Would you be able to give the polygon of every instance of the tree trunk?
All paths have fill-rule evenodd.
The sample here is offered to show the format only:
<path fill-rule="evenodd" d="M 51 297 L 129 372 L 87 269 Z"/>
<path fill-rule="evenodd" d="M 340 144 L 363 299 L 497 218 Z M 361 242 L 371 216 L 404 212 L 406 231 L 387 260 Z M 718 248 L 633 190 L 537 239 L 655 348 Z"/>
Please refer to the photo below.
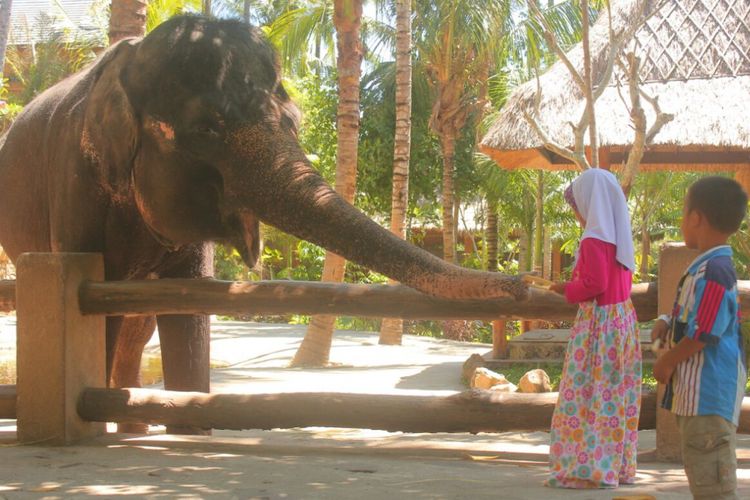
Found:
<path fill-rule="evenodd" d="M 593 95 L 592 63 L 591 59 L 589 34 L 590 30 L 589 19 L 589 0 L 581 0 L 582 20 L 582 42 L 584 57 L 584 77 L 586 108 L 586 112 L 589 120 L 589 144 L 591 152 L 591 165 L 598 168 L 600 165 L 599 158 L 597 129 L 595 107 L 595 101 Z"/>
<path fill-rule="evenodd" d="M 520 230 L 519 241 L 519 272 L 525 272 L 529 271 L 530 257 L 530 250 L 529 233 L 525 227 Z"/>
<path fill-rule="evenodd" d="M 247 23 L 251 22 L 250 21 L 250 14 L 251 4 L 250 0 L 244 0 L 243 3 L 243 20 Z"/>
<path fill-rule="evenodd" d="M 393 183 L 391 221 L 391 231 L 396 235 L 402 238 L 406 238 L 405 229 L 406 216 L 409 194 L 408 188 L 411 136 L 412 83 L 411 42 L 411 0 L 396 0 L 396 117 L 394 143 Z M 392 318 L 384 318 L 381 324 L 379 343 L 389 345 L 400 345 L 402 341 L 403 329 L 403 320 Z"/>
<path fill-rule="evenodd" d="M 544 171 L 537 171 L 537 185 L 535 215 L 535 219 L 534 224 L 535 228 L 534 239 L 534 258 L 533 271 L 541 274 L 543 266 L 543 238 L 544 233 L 543 229 L 544 187 Z"/>
<path fill-rule="evenodd" d="M 12 0 L 3 0 L 0 4 L 0 85 L 2 85 L 2 79 L 4 76 L 4 69 L 6 49 L 11 26 L 10 25 L 12 6 Z"/>
<path fill-rule="evenodd" d="M 494 198 L 488 198 L 487 202 L 488 204 L 486 220 L 485 245 L 487 256 L 487 270 L 493 272 L 498 272 L 498 200 Z M 507 338 L 506 334 L 507 322 L 503 320 L 492 320 L 493 342 L 492 358 L 501 359 L 507 357 Z"/>
<path fill-rule="evenodd" d="M 145 34 L 146 24 L 147 1 L 143 0 L 112 0 L 109 29 L 109 43 L 113 44 L 124 38 L 133 37 L 140 37 Z"/>
<path fill-rule="evenodd" d="M 552 259 L 553 247 L 551 235 L 551 231 L 547 228 L 544 232 L 544 260 L 543 271 L 542 276 L 547 279 L 552 280 Z"/>
<path fill-rule="evenodd" d="M 202 7 L 201 11 L 203 15 L 210 16 L 212 12 L 212 0 L 202 0 L 201 3 Z"/>
<path fill-rule="evenodd" d="M 337 118 L 337 159 L 335 189 L 349 204 L 354 202 L 356 183 L 359 128 L 359 89 L 362 55 L 360 32 L 362 12 L 362 0 L 334 0 L 334 23 L 337 35 L 337 62 L 339 93 L 339 100 Z M 320 366 L 328 364 L 335 320 L 334 316 L 313 316 L 304 339 L 292 362 L 292 366 Z M 330 252 L 326 252 L 322 281 L 343 282 L 346 262 L 343 258 Z"/>
<path fill-rule="evenodd" d="M 451 133 L 444 133 L 441 137 L 441 141 L 443 156 L 443 174 L 442 197 L 443 239 L 443 259 L 452 263 L 456 262 L 455 244 L 456 240 L 454 216 L 454 166 L 455 144 L 455 135 Z"/>
<path fill-rule="evenodd" d="M 648 281 L 650 246 L 650 236 L 648 228 L 648 218 L 644 217 L 642 221 L 641 236 L 641 255 L 640 278 L 641 282 Z"/>
<path fill-rule="evenodd" d="M 486 216 L 487 223 L 485 236 L 487 256 L 487 270 L 493 272 L 498 271 L 498 200 L 494 199 L 488 199 L 487 218 Z"/>

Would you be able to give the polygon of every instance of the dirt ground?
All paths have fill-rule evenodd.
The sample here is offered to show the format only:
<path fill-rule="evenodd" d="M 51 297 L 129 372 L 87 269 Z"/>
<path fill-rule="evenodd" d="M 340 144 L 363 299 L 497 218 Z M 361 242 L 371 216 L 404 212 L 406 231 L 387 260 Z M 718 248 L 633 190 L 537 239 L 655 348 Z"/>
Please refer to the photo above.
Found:
<path fill-rule="evenodd" d="M 311 428 L 269 431 L 215 431 L 212 437 L 168 436 L 161 427 L 153 427 L 149 436 L 109 435 L 71 447 L 16 446 L 14 421 L 0 421 L 0 499 L 43 499 L 100 497 L 270 499 L 361 499 L 408 498 L 468 499 L 485 498 L 522 499 L 608 499 L 646 494 L 665 500 L 690 498 L 681 465 L 655 462 L 651 456 L 655 441 L 654 431 L 641 431 L 638 484 L 613 490 L 579 491 L 545 489 L 548 432 L 487 434 L 408 434 L 367 430 Z M 304 326 L 214 322 L 212 337 L 213 392 L 280 392 L 325 391 L 447 395 L 463 389 L 459 381 L 461 364 L 471 353 L 486 353 L 490 346 L 406 336 L 403 346 L 379 346 L 375 333 L 337 332 L 331 354 L 332 369 L 286 369 L 304 333 Z M 740 436 L 739 463 L 740 498 L 750 498 L 750 436 Z M 13 318 L 0 318 L 0 356 L 10 355 L 15 343 Z M 155 340 L 147 349 L 152 353 L 159 353 Z"/>

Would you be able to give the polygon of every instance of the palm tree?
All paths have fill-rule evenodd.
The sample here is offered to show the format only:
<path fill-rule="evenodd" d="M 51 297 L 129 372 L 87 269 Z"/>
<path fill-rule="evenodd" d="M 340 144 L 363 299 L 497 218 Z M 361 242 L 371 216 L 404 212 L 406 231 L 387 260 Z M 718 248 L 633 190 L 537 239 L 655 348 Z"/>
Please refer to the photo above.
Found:
<path fill-rule="evenodd" d="M 109 37 L 109 43 L 112 44 L 124 38 L 131 37 L 139 37 L 144 35 L 146 30 L 147 8 L 148 0 L 112 0 L 110 10 Z"/>
<path fill-rule="evenodd" d="M 405 238 L 406 211 L 408 203 L 408 188 L 410 153 L 411 143 L 412 73 L 411 0 L 396 0 L 396 120 L 394 140 L 393 181 L 391 217 L 391 231 L 401 238 Z M 394 318 L 384 318 L 381 325 L 379 344 L 400 345 L 403 333 L 403 320 Z"/>
<path fill-rule="evenodd" d="M 311 65 L 319 69 L 322 64 L 326 63 L 330 65 L 334 65 L 334 39 L 335 29 L 333 17 L 333 4 L 331 0 L 310 0 L 303 3 L 291 5 L 274 20 L 270 23 L 268 33 L 269 38 L 276 46 L 279 51 L 280 57 L 285 70 L 302 76 L 309 71 Z"/>
<path fill-rule="evenodd" d="M 478 75 L 486 74 L 486 68 L 491 65 L 503 27 L 510 14 L 508 0 L 487 0 L 479 10 L 471 0 L 418 0 L 417 18 L 419 37 L 416 48 L 427 66 L 435 96 L 430 124 L 432 129 L 440 139 L 443 159 L 443 186 L 442 190 L 443 220 L 443 253 L 446 260 L 455 262 L 454 183 L 454 165 L 456 141 L 477 101 L 475 91 L 479 82 Z"/>
<path fill-rule="evenodd" d="M 356 188 L 359 124 L 359 87 L 362 57 L 362 45 L 360 35 L 360 29 L 362 17 L 362 0 L 334 0 L 334 20 L 337 42 L 337 65 L 339 92 L 337 127 L 337 159 L 335 189 L 348 202 L 353 203 Z M 335 316 L 319 315 L 312 318 L 305 337 L 292 362 L 292 366 L 318 366 L 328 362 L 333 331 L 335 320 Z M 327 251 L 322 280 L 339 282 L 343 281 L 346 259 Z"/>

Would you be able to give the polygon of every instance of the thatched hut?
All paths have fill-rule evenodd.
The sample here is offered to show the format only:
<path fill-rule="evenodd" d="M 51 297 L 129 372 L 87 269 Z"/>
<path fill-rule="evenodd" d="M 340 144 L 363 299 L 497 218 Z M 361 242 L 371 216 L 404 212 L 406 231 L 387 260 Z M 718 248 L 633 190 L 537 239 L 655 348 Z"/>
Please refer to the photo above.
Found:
<path fill-rule="evenodd" d="M 643 90 L 651 96 L 658 96 L 662 111 L 675 115 L 673 121 L 665 125 L 648 147 L 641 163 L 641 170 L 735 171 L 746 187 L 750 187 L 750 130 L 750 2 L 746 0 L 623 0 L 612 3 L 612 21 L 615 34 L 626 40 L 624 51 L 633 49 L 642 60 L 640 71 Z M 481 144 L 481 149 L 505 169 L 530 168 L 556 170 L 576 168 L 571 162 L 543 148 L 541 139 L 524 119 L 523 112 L 533 113 L 538 83 L 533 80 L 516 89 Z M 569 122 L 579 120 L 585 104 L 584 97 L 563 63 L 557 62 L 540 77 L 541 98 L 537 120 L 555 142 L 573 148 L 574 136 Z M 620 85 L 614 79 L 596 104 L 600 152 L 603 165 L 610 164 L 615 168 L 624 161 L 635 136 L 629 114 L 629 97 L 627 83 Z M 605 68 L 609 41 L 609 20 L 605 12 L 591 29 L 592 69 L 595 81 Z M 576 68 L 582 68 L 582 48 L 579 43 L 567 55 Z M 643 106 L 650 124 L 654 119 L 653 109 L 644 101 Z"/>

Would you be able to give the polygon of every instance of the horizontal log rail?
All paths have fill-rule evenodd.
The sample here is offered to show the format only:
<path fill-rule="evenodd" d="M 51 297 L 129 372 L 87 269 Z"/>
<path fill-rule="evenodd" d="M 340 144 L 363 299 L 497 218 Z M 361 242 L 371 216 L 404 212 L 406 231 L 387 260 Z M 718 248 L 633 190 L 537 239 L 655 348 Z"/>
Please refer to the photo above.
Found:
<path fill-rule="evenodd" d="M 86 282 L 80 291 L 83 313 L 115 315 L 185 313 L 208 314 L 306 314 L 325 313 L 343 315 L 378 317 L 400 317 L 406 319 L 476 319 L 497 320 L 532 319 L 556 321 L 574 319 L 576 307 L 565 302 L 560 296 L 547 292 L 532 290 L 530 300 L 519 303 L 509 298 L 490 300 L 451 300 L 434 298 L 404 286 L 335 284 L 331 283 L 290 281 L 232 282 L 225 281 L 165 279 L 157 280 L 98 282 Z M 655 282 L 633 285 L 632 298 L 639 319 L 646 321 L 656 318 L 657 292 Z M 0 280 L 0 313 L 15 310 L 15 280 Z M 750 281 L 738 281 L 743 316 L 750 315 Z"/>
<path fill-rule="evenodd" d="M 16 419 L 16 393 L 17 395 L 16 385 L 0 385 L 0 419 Z"/>
<path fill-rule="evenodd" d="M 89 389 L 84 390 L 78 402 L 78 414 L 88 421 L 193 426 L 203 428 L 242 430 L 305 427 L 332 427 L 365 428 L 398 432 L 494 432 L 548 430 L 558 393 L 526 394 L 472 390 L 449 396 L 424 396 L 340 393 L 293 393 L 244 395 L 192 393 L 143 389 Z M 656 395 L 650 392 L 643 395 L 640 428 L 655 429 Z"/>
<path fill-rule="evenodd" d="M 164 279 L 154 280 L 107 282 L 85 282 L 80 289 L 81 310 L 85 314 L 123 315 L 128 314 L 169 314 L 173 313 L 194 314 L 323 314 L 370 317 L 396 317 L 406 319 L 482 319 L 491 320 L 536 319 L 553 321 L 574 319 L 577 309 L 575 305 L 568 304 L 562 296 L 549 292 L 532 290 L 530 300 L 519 302 L 509 297 L 489 300 L 451 300 L 432 297 L 405 286 L 341 284 L 318 282 L 279 281 L 239 282 L 208 280 Z M 637 284 L 633 290 L 633 301 L 640 318 L 646 320 L 656 318 L 657 291 L 655 283 Z"/>

